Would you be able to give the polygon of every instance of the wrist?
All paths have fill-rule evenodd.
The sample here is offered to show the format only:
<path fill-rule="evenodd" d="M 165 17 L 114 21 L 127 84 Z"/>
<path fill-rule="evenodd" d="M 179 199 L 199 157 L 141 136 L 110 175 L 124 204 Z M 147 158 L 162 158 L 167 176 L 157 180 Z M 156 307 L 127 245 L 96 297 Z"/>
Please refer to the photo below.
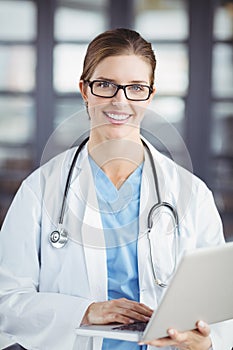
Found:
<path fill-rule="evenodd" d="M 212 346 L 212 342 L 210 337 L 208 337 L 207 344 L 207 348 L 205 349 L 209 350 L 213 350 Z"/>
<path fill-rule="evenodd" d="M 213 350 L 212 343 L 212 341 L 210 337 L 208 337 L 208 342 L 209 340 L 208 346 L 210 346 L 206 349 L 209 350 Z"/>
<path fill-rule="evenodd" d="M 86 311 L 81 322 L 81 325 L 90 325 L 91 323 L 89 319 L 89 315 L 91 310 L 91 308 L 94 303 L 94 302 L 90 304 L 86 310 Z"/>

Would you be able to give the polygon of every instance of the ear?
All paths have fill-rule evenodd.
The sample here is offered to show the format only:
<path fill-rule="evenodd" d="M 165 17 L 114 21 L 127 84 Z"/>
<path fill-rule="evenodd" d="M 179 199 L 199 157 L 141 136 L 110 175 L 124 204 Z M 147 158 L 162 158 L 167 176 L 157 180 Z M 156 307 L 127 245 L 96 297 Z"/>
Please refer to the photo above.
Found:
<path fill-rule="evenodd" d="M 87 102 L 88 99 L 87 94 L 87 86 L 83 80 L 80 80 L 79 82 L 79 86 L 80 92 L 85 103 L 86 102 Z"/>
<path fill-rule="evenodd" d="M 153 86 L 153 90 L 151 96 L 152 99 L 156 93 L 156 88 L 157 87 Z"/>

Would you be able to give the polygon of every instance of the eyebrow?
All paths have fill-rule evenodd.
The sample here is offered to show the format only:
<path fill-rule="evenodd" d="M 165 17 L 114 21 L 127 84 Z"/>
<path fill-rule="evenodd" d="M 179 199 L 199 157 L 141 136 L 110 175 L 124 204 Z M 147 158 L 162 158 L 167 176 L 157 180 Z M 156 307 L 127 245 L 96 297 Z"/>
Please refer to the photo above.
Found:
<path fill-rule="evenodd" d="M 101 77 L 97 77 L 97 78 L 93 80 L 101 80 L 106 81 L 117 84 L 116 80 L 107 78 L 102 76 Z M 133 80 L 129 83 L 125 85 L 132 84 L 144 84 L 148 85 L 149 84 L 145 81 L 141 80 Z"/>

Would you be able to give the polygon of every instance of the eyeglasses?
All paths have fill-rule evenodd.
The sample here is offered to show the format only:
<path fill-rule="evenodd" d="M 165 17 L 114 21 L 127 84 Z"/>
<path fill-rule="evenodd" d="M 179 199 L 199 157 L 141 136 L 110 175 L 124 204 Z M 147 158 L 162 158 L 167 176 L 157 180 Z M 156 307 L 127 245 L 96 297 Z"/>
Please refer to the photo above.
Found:
<path fill-rule="evenodd" d="M 140 84 L 135 84 L 121 85 L 117 84 L 107 81 L 97 80 L 93 80 L 95 81 L 87 81 L 88 85 L 91 89 L 91 93 L 96 96 L 106 98 L 111 98 L 115 96 L 119 90 L 119 89 L 123 89 L 125 96 L 128 100 L 135 101 L 143 101 L 148 100 L 153 90 L 151 86 Z"/>

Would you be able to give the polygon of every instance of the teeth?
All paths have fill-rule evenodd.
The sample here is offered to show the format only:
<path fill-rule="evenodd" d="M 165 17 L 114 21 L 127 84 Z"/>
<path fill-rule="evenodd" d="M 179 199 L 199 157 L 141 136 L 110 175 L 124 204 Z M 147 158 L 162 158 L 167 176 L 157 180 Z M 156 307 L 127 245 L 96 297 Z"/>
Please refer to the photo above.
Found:
<path fill-rule="evenodd" d="M 108 117 L 109 117 L 115 120 L 126 120 L 129 116 L 128 114 L 124 114 L 122 115 L 118 114 L 106 113 Z"/>

